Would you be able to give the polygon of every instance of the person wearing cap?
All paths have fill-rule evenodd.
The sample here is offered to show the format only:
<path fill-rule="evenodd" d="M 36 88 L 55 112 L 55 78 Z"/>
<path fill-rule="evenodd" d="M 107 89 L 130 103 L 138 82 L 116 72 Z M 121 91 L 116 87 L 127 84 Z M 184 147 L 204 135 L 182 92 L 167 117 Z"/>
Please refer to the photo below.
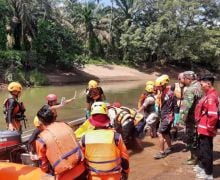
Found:
<path fill-rule="evenodd" d="M 36 150 L 38 157 L 40 161 L 40 166 L 41 170 L 47 173 L 55 175 L 56 179 L 58 180 L 77 179 L 75 180 L 85 179 L 86 175 L 85 171 L 84 158 L 81 149 L 80 145 L 77 141 L 72 129 L 69 125 L 63 122 L 54 121 L 53 113 L 48 105 L 44 105 L 37 113 L 37 117 L 38 117 L 42 125 L 42 130 L 38 136 L 38 138 L 36 141 Z"/>
<path fill-rule="evenodd" d="M 172 123 L 174 119 L 174 109 L 176 105 L 176 101 L 175 100 L 173 90 L 172 92 L 168 84 L 169 77 L 167 75 L 163 75 L 159 77 L 158 77 L 155 82 L 155 85 L 160 93 L 160 97 L 159 112 L 161 120 L 160 123 L 158 131 L 158 134 L 160 146 L 160 151 L 153 157 L 156 159 L 160 159 L 165 157 L 172 151 L 170 135 L 170 131 Z M 167 145 L 167 149 L 165 149 L 165 145 Z"/>
<path fill-rule="evenodd" d="M 214 76 L 210 74 L 206 74 L 200 78 L 200 82 L 204 95 L 200 100 L 196 106 L 195 113 L 195 118 L 197 126 L 197 129 L 199 137 L 199 161 L 198 165 L 194 167 L 194 171 L 196 171 L 197 175 L 196 173 L 197 178 L 204 179 L 209 179 L 209 180 L 213 179 L 213 137 L 216 136 L 217 131 L 218 111 L 218 107 L 219 103 L 218 98 L 219 97 L 218 93 L 213 86 L 214 82 Z"/>
<path fill-rule="evenodd" d="M 26 119 L 24 114 L 25 110 L 23 103 L 24 102 L 19 102 L 19 97 L 21 96 L 22 88 L 21 84 L 17 82 L 11 82 L 8 86 L 9 96 L 4 102 L 3 105 L 4 110 L 3 110 L 5 118 L 7 125 L 8 130 L 14 131 L 15 130 L 19 131 L 21 134 L 22 130 L 21 121 L 23 120 L 25 124 L 25 121 Z"/>
<path fill-rule="evenodd" d="M 199 81 L 197 81 L 197 77 L 195 73 L 192 71 L 185 71 L 184 74 L 184 84 L 187 88 L 183 96 L 183 100 L 180 107 L 180 120 L 184 122 L 185 122 L 185 142 L 187 146 L 187 148 L 190 152 L 190 157 L 186 162 L 186 164 L 190 165 L 194 165 L 197 163 L 198 157 L 198 135 L 197 133 L 195 120 L 194 113 L 196 105 L 203 94 Z"/>
<path fill-rule="evenodd" d="M 106 99 L 103 89 L 100 87 L 98 85 L 97 81 L 93 80 L 91 80 L 88 82 L 88 86 L 86 90 L 86 117 L 87 119 L 90 115 L 91 109 L 92 104 L 97 101 L 105 101 Z"/>
<path fill-rule="evenodd" d="M 146 94 L 146 96 L 143 103 L 139 108 L 137 111 L 139 114 L 143 109 L 144 113 L 144 117 L 147 125 L 146 128 L 149 128 L 150 132 L 150 136 L 153 138 L 157 136 L 156 130 L 158 129 L 156 128 L 159 121 L 158 120 L 158 114 L 156 113 L 155 102 L 156 99 L 154 93 L 154 85 L 150 84 L 147 84 L 145 88 Z"/>
<path fill-rule="evenodd" d="M 81 140 L 81 145 L 84 153 L 87 170 L 89 175 L 88 179 L 103 180 L 112 179 L 119 180 L 123 176 L 124 179 L 127 179 L 129 171 L 129 159 L 127 150 L 125 145 L 120 134 L 115 131 L 109 127 L 110 120 L 108 116 L 108 109 L 105 102 L 95 102 L 91 108 L 91 116 L 89 120 L 94 127 L 95 125 L 95 129 L 85 133 Z"/>

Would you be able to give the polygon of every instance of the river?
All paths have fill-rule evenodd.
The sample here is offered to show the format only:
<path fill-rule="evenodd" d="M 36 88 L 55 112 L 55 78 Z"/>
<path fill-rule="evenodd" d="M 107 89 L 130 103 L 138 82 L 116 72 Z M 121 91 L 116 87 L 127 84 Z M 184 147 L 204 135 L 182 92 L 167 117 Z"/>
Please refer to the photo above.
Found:
<path fill-rule="evenodd" d="M 70 98 L 74 96 L 75 90 L 77 93 L 77 99 L 64 107 L 58 110 L 58 120 L 69 121 L 85 116 L 85 91 L 87 84 L 81 85 L 57 86 L 51 86 L 32 88 L 25 88 L 22 92 L 21 99 L 24 103 L 26 110 L 26 116 L 28 120 L 27 123 L 27 129 L 23 129 L 24 131 L 30 129 L 34 128 L 33 120 L 37 112 L 42 105 L 46 104 L 46 100 L 45 98 L 48 94 L 53 93 L 58 96 L 58 102 L 63 97 Z M 122 105 L 134 108 L 137 108 L 137 103 L 139 96 L 144 89 L 146 83 L 142 81 L 128 81 L 126 82 L 114 82 L 102 83 L 100 84 L 106 94 L 107 102 L 112 103 L 112 102 L 119 101 Z M 0 90 L 0 101 L 3 105 L 4 100 L 7 98 L 8 94 L 7 90 Z M 0 128 L 1 130 L 5 129 L 6 125 L 3 115 L 3 113 L 0 113 Z M 216 87 L 220 93 L 220 82 L 216 82 Z M 0 112 L 3 112 L 3 106 L 0 107 Z"/>

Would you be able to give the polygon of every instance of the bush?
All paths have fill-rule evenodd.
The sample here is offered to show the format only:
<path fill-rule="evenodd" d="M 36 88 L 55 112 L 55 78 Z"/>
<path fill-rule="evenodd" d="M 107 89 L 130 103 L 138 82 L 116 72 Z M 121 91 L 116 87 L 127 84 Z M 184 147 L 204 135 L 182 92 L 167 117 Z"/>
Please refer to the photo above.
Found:
<path fill-rule="evenodd" d="M 30 72 L 30 83 L 36 85 L 34 86 L 39 86 L 48 84 L 48 80 L 47 77 L 36 69 Z"/>

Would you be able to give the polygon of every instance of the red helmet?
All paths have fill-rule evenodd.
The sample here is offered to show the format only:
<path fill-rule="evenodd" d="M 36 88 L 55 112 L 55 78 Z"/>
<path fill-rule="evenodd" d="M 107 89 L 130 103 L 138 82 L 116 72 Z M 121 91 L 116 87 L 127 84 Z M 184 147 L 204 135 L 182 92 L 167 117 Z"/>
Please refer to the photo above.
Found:
<path fill-rule="evenodd" d="M 57 96 L 54 94 L 48 94 L 46 98 L 48 102 L 49 101 L 56 101 L 57 100 Z"/>

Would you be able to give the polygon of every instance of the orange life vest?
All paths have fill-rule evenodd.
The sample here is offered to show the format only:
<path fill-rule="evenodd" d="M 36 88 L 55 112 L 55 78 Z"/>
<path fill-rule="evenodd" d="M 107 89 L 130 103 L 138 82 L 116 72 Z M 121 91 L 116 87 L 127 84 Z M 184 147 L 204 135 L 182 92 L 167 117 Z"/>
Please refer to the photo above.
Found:
<path fill-rule="evenodd" d="M 110 129 L 101 129 L 97 130 L 94 130 L 90 131 L 85 134 L 85 155 L 86 163 L 91 174 L 106 174 L 119 173 L 121 169 L 121 164 L 120 151 L 117 146 L 116 143 L 115 138 L 115 134 L 114 130 Z"/>
<path fill-rule="evenodd" d="M 80 162 L 82 158 L 82 154 L 79 143 L 77 141 L 72 129 L 66 123 L 62 122 L 53 122 L 53 123 L 49 125 L 46 129 L 41 132 L 39 136 L 40 138 L 46 145 L 47 150 L 46 155 L 55 172 L 55 174 L 59 174 L 65 171 L 73 168 Z"/>
<path fill-rule="evenodd" d="M 138 109 L 142 106 L 147 96 L 147 94 L 146 93 L 142 93 L 140 97 L 139 96 L 138 105 Z"/>
<path fill-rule="evenodd" d="M 22 113 L 26 110 L 25 109 L 23 105 L 23 103 L 19 103 L 16 99 L 13 98 L 15 102 L 15 105 L 13 111 L 12 118 L 16 118 L 16 115 L 20 113 Z M 3 107 L 3 111 L 5 115 L 7 114 L 8 104 L 9 99 L 12 99 L 12 97 L 10 98 L 8 98 L 4 100 Z"/>

